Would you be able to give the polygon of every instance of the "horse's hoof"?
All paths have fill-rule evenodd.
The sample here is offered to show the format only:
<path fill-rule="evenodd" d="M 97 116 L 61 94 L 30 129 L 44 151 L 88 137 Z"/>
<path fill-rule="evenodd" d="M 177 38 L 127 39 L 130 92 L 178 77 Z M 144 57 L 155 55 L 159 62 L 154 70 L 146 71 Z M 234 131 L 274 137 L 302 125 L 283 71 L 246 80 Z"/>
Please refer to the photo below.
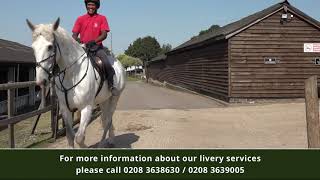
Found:
<path fill-rule="evenodd" d="M 79 147 L 82 148 L 88 148 L 88 146 L 84 144 L 79 144 Z"/>
<path fill-rule="evenodd" d="M 69 146 L 71 145 L 67 146 L 67 149 L 74 149 L 74 146 Z"/>
<path fill-rule="evenodd" d="M 75 141 L 80 147 L 84 145 L 85 140 L 85 136 L 76 135 L 75 140 Z"/>

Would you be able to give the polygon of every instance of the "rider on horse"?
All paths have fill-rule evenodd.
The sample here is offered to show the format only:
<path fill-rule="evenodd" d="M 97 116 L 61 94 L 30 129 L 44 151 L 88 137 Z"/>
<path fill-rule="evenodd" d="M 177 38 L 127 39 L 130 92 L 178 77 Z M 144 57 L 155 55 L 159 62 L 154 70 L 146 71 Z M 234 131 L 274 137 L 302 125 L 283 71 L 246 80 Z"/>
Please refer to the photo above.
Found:
<path fill-rule="evenodd" d="M 107 35 L 110 30 L 107 19 L 106 17 L 97 13 L 100 6 L 100 0 L 84 0 L 88 14 L 78 17 L 72 30 L 73 34 L 73 38 L 78 41 L 78 37 L 80 33 L 80 42 L 86 45 L 87 50 L 94 49 L 96 56 L 100 58 L 105 66 L 107 77 L 108 84 L 113 95 L 117 95 L 117 90 L 114 86 L 114 82 L 113 77 L 116 74 L 108 58 L 107 52 L 105 51 L 102 43 L 107 37 Z"/>

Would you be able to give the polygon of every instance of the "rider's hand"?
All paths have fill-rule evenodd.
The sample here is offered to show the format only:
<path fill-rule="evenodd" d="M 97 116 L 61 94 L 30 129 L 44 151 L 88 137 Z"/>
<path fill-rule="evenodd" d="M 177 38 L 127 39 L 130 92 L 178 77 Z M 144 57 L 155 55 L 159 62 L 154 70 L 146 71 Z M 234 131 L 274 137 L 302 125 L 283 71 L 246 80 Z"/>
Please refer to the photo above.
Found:
<path fill-rule="evenodd" d="M 93 40 L 94 41 L 88 41 L 90 42 L 86 43 L 86 47 L 89 48 L 93 47 L 98 44 Z"/>

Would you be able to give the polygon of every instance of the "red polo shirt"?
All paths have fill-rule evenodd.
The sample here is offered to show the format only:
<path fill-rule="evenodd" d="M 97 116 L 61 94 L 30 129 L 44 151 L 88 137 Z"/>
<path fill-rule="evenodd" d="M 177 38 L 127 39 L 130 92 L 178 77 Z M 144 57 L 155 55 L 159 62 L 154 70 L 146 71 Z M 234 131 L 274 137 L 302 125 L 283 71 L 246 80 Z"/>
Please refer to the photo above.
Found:
<path fill-rule="evenodd" d="M 98 14 L 93 15 L 95 16 L 91 16 L 87 14 L 86 15 L 80 16 L 76 21 L 72 31 L 74 33 L 79 33 L 80 35 L 80 41 L 83 43 L 87 43 L 90 41 L 97 39 L 102 33 L 102 31 L 106 31 L 109 32 L 110 30 L 107 19 L 105 16 Z M 102 45 L 102 42 L 99 42 L 97 43 Z"/>

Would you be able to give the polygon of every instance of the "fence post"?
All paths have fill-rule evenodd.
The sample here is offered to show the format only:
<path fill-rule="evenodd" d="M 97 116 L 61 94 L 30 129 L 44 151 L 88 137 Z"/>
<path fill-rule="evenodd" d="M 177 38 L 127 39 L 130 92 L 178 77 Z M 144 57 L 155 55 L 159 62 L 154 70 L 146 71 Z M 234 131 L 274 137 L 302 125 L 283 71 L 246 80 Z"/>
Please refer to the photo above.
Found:
<path fill-rule="evenodd" d="M 41 103 L 38 109 L 38 110 L 42 109 L 46 107 L 46 88 L 44 87 L 42 88 L 41 89 Z M 38 123 L 42 114 L 39 114 L 35 120 L 34 120 L 31 131 L 31 135 L 33 135 L 34 134 Z"/>
<path fill-rule="evenodd" d="M 311 148 L 320 148 L 320 133 L 319 112 L 319 108 L 318 93 L 317 80 L 317 76 L 312 76 L 312 77 L 305 81 L 305 90 L 306 110 L 307 129 L 308 143 L 308 147 Z"/>
<path fill-rule="evenodd" d="M 35 104 L 35 86 L 29 86 L 29 105 L 34 106 Z M 29 68 L 29 81 L 33 81 L 35 76 L 35 72 L 33 71 L 35 71 L 34 67 L 30 67 L 32 68 Z"/>
<path fill-rule="evenodd" d="M 15 104 L 15 99 L 14 94 L 15 90 L 13 89 L 9 89 L 7 90 L 8 104 L 8 118 L 10 118 L 14 116 L 15 109 L 14 106 L 15 108 L 14 102 Z M 9 123 L 11 124 L 8 125 L 9 133 L 9 147 L 11 148 L 15 148 L 14 130 L 14 124 Z"/>

